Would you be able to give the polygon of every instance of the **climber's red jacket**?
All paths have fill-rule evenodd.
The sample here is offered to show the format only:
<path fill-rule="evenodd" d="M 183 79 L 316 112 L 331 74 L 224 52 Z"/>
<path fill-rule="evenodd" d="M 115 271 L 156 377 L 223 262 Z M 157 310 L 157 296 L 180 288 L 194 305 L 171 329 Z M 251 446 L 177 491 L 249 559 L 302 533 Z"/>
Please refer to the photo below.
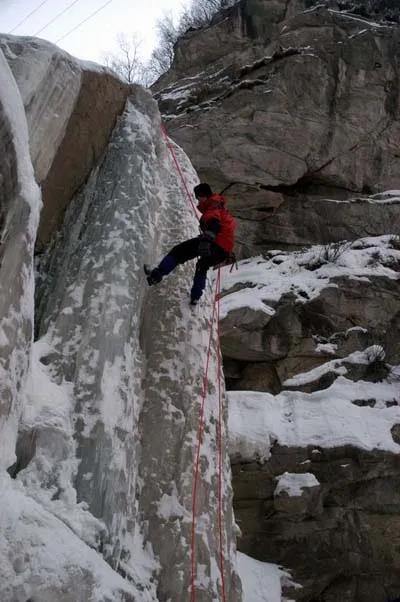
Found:
<path fill-rule="evenodd" d="M 200 201 L 197 207 L 202 214 L 200 222 L 200 228 L 204 233 L 211 232 L 216 235 L 214 239 L 215 243 L 228 253 L 232 252 L 234 244 L 235 220 L 225 207 L 226 201 L 224 197 L 218 194 L 214 194 L 206 199 Z"/>

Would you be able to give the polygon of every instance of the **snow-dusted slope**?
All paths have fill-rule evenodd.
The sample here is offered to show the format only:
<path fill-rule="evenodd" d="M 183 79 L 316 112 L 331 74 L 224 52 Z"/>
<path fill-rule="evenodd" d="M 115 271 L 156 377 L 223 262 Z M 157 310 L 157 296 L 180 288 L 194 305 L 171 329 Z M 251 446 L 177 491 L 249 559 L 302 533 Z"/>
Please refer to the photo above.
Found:
<path fill-rule="evenodd" d="M 271 445 L 277 442 L 282 446 L 295 447 L 305 447 L 313 445 L 329 448 L 349 445 L 366 450 L 383 450 L 399 454 L 399 444 L 393 440 L 392 430 L 395 425 L 400 423 L 399 391 L 400 371 L 393 372 L 389 382 L 375 383 L 361 381 L 353 382 L 341 376 L 328 389 L 312 393 L 284 392 L 276 397 L 267 393 L 249 392 L 233 392 L 229 393 L 230 407 L 231 452 L 249 460 L 255 458 L 268 459 Z M 360 399 L 364 400 L 373 399 L 376 407 L 360 407 L 352 402 Z M 386 407 L 386 403 L 394 402 L 393 407 Z"/>
<path fill-rule="evenodd" d="M 282 585 L 292 585 L 296 586 L 292 581 L 289 573 L 278 566 L 273 564 L 258 561 L 240 552 L 238 554 L 238 561 L 240 573 L 243 585 L 243 602 L 279 602 L 287 600 L 282 597 Z"/>
<path fill-rule="evenodd" d="M 400 239 L 398 233 L 400 229 L 400 214 L 396 222 L 392 223 L 394 233 L 383 236 L 363 238 L 353 242 L 342 242 L 323 245 L 316 245 L 298 252 L 271 251 L 264 257 L 260 256 L 240 262 L 240 269 L 231 271 L 224 269 L 223 290 L 228 291 L 236 285 L 240 285 L 241 290 L 224 296 L 221 305 L 221 319 L 231 311 L 244 307 L 261 311 L 272 317 L 275 313 L 274 307 L 284 295 L 292 294 L 298 302 L 304 302 L 318 297 L 322 290 L 330 286 L 336 287 L 341 286 L 334 280 L 343 277 L 368 282 L 368 277 L 384 277 L 395 281 L 399 279 L 398 266 L 400 262 Z M 390 197 L 397 201 L 399 197 L 393 193 Z"/>

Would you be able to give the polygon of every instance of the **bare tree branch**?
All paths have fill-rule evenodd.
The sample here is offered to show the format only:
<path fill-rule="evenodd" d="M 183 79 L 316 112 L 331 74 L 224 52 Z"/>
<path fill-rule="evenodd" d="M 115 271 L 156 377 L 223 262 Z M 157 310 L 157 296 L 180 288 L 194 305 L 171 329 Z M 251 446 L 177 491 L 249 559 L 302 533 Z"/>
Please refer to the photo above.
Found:
<path fill-rule="evenodd" d="M 136 33 L 129 36 L 121 33 L 117 35 L 117 51 L 109 53 L 104 56 L 104 64 L 114 71 L 122 79 L 129 83 L 138 83 L 147 86 L 151 83 L 147 67 L 141 58 L 140 53 L 140 48 L 143 42 Z"/>
<path fill-rule="evenodd" d="M 150 61 L 150 69 L 154 77 L 158 77 L 167 71 L 171 66 L 174 56 L 174 48 L 177 41 L 188 29 L 193 28 L 197 29 L 209 25 L 214 15 L 221 9 L 234 5 L 239 0 L 191 0 L 189 7 L 184 10 L 178 23 L 176 26 L 170 13 L 165 15 L 157 22 L 158 36 L 158 44 L 156 48 L 153 52 Z"/>
<path fill-rule="evenodd" d="M 198 29 L 209 25 L 214 15 L 221 9 L 235 4 L 238 0 L 191 0 L 189 7 L 184 9 L 178 22 L 176 24 L 171 13 L 164 13 L 163 17 L 157 21 L 158 43 L 146 65 L 140 58 L 140 49 L 141 41 L 136 34 L 129 37 L 123 34 L 117 36 L 118 51 L 105 55 L 104 62 L 123 79 L 129 83 L 138 83 L 148 86 L 171 67 L 174 58 L 175 46 L 180 37 L 191 28 Z"/>

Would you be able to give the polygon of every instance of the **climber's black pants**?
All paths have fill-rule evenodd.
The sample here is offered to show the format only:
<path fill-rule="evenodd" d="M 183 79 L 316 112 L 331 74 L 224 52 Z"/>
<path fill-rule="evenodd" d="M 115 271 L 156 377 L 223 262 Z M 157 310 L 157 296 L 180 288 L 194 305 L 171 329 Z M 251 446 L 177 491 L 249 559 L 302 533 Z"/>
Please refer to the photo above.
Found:
<path fill-rule="evenodd" d="M 163 276 L 169 274 L 178 264 L 182 264 L 198 257 L 191 293 L 191 298 L 197 300 L 200 298 L 205 287 L 207 272 L 209 268 L 217 265 L 227 259 L 228 253 L 216 244 L 211 241 L 210 255 L 199 257 L 199 245 L 200 238 L 196 237 L 185 241 L 173 247 L 160 263 L 158 267 Z"/>

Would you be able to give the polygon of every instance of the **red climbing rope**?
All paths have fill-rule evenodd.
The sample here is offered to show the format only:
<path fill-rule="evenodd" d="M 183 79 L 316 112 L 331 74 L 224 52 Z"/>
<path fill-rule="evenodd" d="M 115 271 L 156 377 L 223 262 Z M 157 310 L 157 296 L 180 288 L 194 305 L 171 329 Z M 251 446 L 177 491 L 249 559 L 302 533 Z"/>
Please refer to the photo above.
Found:
<path fill-rule="evenodd" d="M 196 529 L 197 497 L 200 462 L 200 455 L 205 423 L 204 417 L 205 403 L 207 395 L 209 376 L 208 378 L 215 318 L 217 322 L 217 349 L 218 407 L 217 438 L 218 460 L 218 524 L 219 550 L 219 559 L 221 579 L 222 597 L 223 602 L 226 602 L 224 567 L 223 534 L 223 494 L 222 487 L 223 483 L 222 456 L 223 443 L 222 436 L 223 412 L 221 382 L 222 367 L 221 362 L 221 352 L 219 342 L 219 321 L 220 269 L 218 269 L 214 298 L 212 315 L 210 323 L 207 353 L 203 378 L 196 450 L 193 471 L 192 506 L 191 561 L 191 602 L 196 602 Z M 161 127 L 168 148 L 173 158 L 175 166 L 180 177 L 193 210 L 198 220 L 197 211 L 183 173 L 163 123 Z"/>
<path fill-rule="evenodd" d="M 218 372 L 218 416 L 217 431 L 218 435 L 217 439 L 218 455 L 218 506 L 219 540 L 220 569 L 222 592 L 222 601 L 226 602 L 225 581 L 224 558 L 223 523 L 223 464 L 222 460 L 223 456 L 223 438 L 222 434 L 223 422 L 223 410 L 221 380 L 222 374 L 220 336 L 220 304 L 221 282 L 221 271 L 219 267 L 216 286 L 217 320 L 217 336 L 218 346 L 217 348 L 218 362 L 217 368 Z"/>
<path fill-rule="evenodd" d="M 207 356 L 204 373 L 199 420 L 199 424 L 193 476 L 192 503 L 192 519 L 191 566 L 192 570 L 191 577 L 191 602 L 196 602 L 196 525 L 197 503 L 197 494 L 199 475 L 200 453 L 205 424 L 204 417 L 205 400 L 207 396 L 208 382 L 208 377 L 214 321 L 216 317 L 217 325 L 217 335 L 218 339 L 217 352 L 218 403 L 219 413 L 217 425 L 218 473 L 218 526 L 219 548 L 219 562 L 221 578 L 222 598 L 223 602 L 226 602 L 223 541 L 223 495 L 222 486 L 223 480 L 222 457 L 223 446 L 222 435 L 223 414 L 222 397 L 221 376 L 222 372 L 220 348 L 219 343 L 219 307 L 220 285 L 220 270 L 218 270 L 213 307 L 213 311 L 210 326 Z"/>
<path fill-rule="evenodd" d="M 191 553 L 191 602 L 195 602 L 196 598 L 196 537 L 197 494 L 199 475 L 200 453 L 205 423 L 204 416 L 205 401 L 207 396 L 208 382 L 208 375 L 211 352 L 212 337 L 217 305 L 217 297 L 215 293 L 213 306 L 213 310 L 210 327 L 207 354 L 203 380 L 199 418 L 199 424 L 197 436 L 197 442 L 193 474 L 192 501 L 192 530 Z"/>
<path fill-rule="evenodd" d="M 182 182 L 188 198 L 197 219 L 199 219 L 197 211 L 195 205 L 193 201 L 192 195 L 190 192 L 183 173 L 178 160 L 174 149 L 172 145 L 165 127 L 162 123 L 161 126 L 162 132 L 166 142 L 166 144 L 172 156 L 174 163 Z"/>

